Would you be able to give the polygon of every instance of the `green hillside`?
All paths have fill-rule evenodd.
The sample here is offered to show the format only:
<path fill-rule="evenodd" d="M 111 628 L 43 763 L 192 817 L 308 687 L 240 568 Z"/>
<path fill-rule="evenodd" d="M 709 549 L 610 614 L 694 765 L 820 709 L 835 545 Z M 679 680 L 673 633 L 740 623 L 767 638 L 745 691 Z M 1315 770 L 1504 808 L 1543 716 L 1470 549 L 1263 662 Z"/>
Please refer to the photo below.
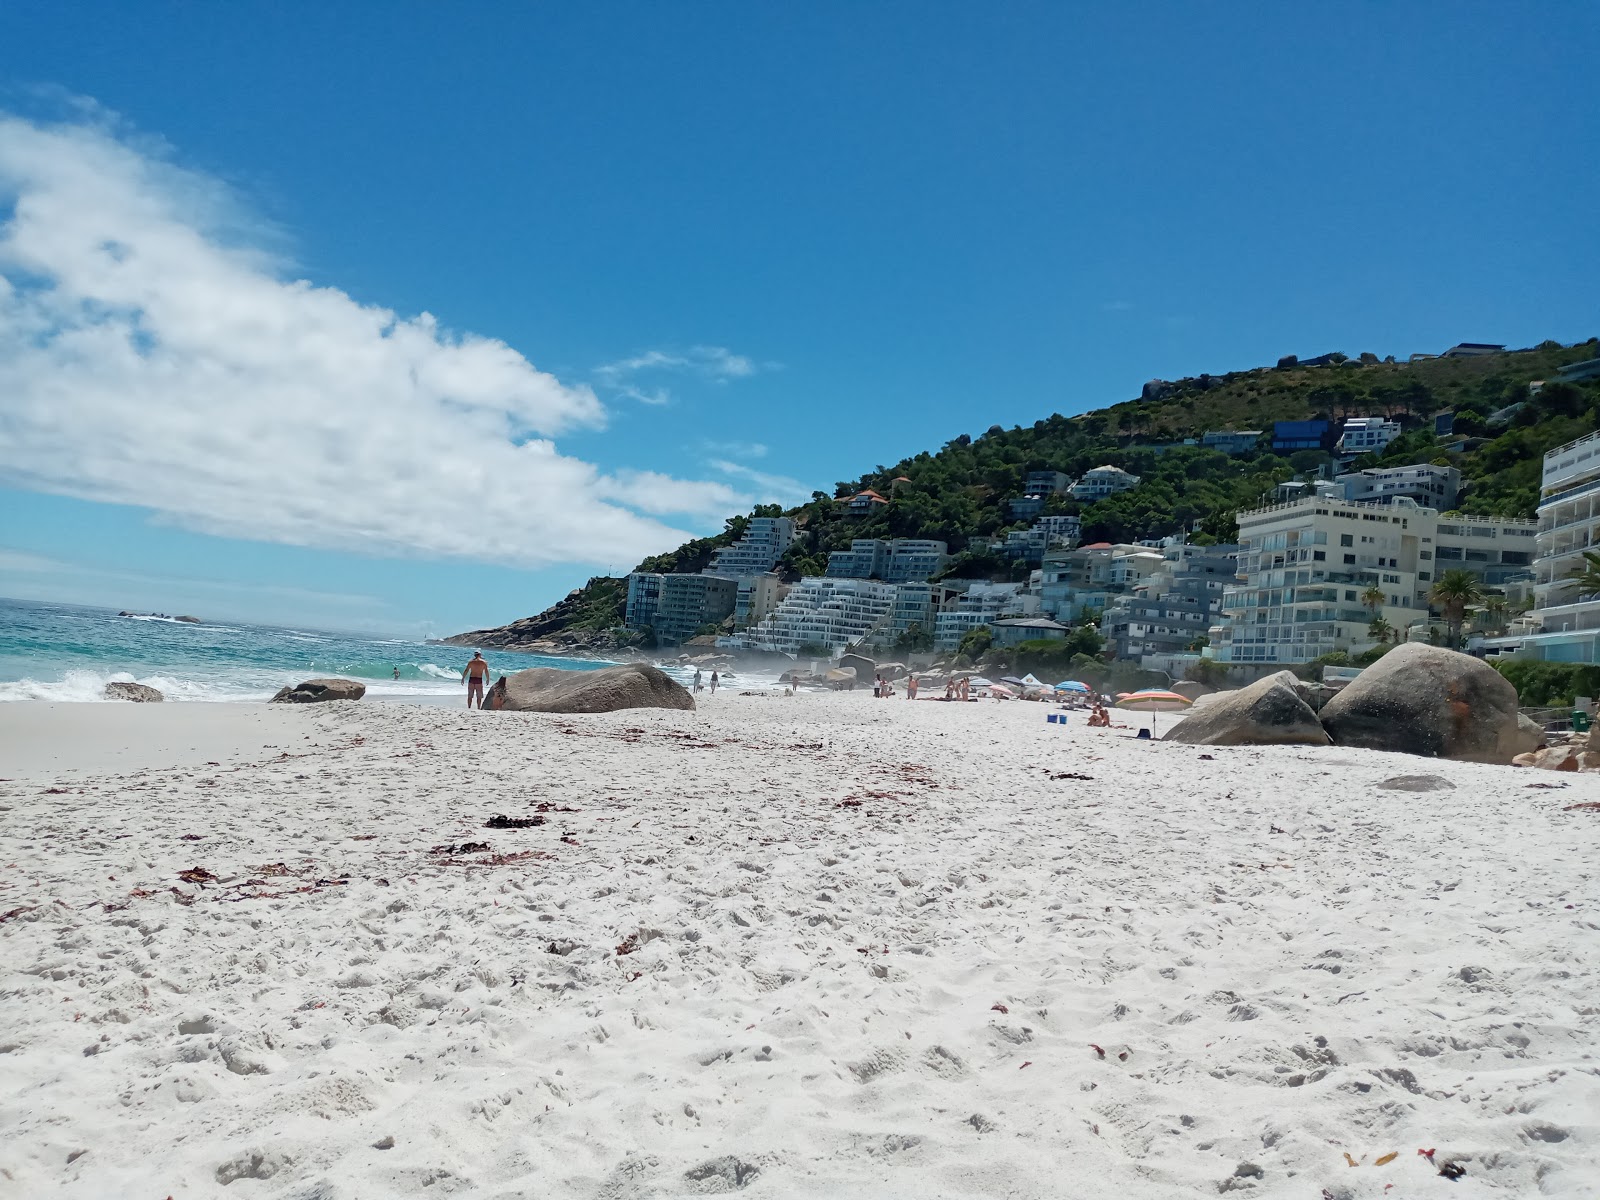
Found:
<path fill-rule="evenodd" d="M 962 434 L 939 448 L 844 481 L 798 508 L 760 507 L 752 515 L 795 516 L 801 535 L 779 568 L 790 577 L 823 573 L 829 552 L 857 538 L 934 538 L 948 542 L 962 576 L 1003 575 L 1011 568 L 970 547 L 1025 522 L 1011 522 L 1004 503 L 1019 494 L 1028 472 L 1051 468 L 1074 476 L 1106 462 L 1140 475 L 1139 486 L 1097 503 L 1081 504 L 1066 497 L 1052 498 L 1045 512 L 1079 514 L 1085 541 L 1130 541 L 1198 529 L 1196 540 L 1226 542 L 1236 536 L 1236 510 L 1256 504 L 1278 483 L 1319 466 L 1327 455 L 1306 450 L 1285 458 L 1265 449 L 1233 457 L 1201 448 L 1169 445 L 1214 429 L 1262 429 L 1269 436 L 1276 420 L 1382 415 L 1400 422 L 1406 432 L 1380 456 L 1357 461 L 1357 467 L 1432 462 L 1456 465 L 1464 477 L 1463 510 L 1470 513 L 1531 517 L 1536 504 L 1543 452 L 1600 427 L 1600 379 L 1574 384 L 1548 382 L 1533 395 L 1529 383 L 1551 379 L 1566 364 L 1600 357 L 1600 338 L 1568 348 L 1549 341 L 1537 347 L 1480 357 L 1399 363 L 1369 355 L 1312 366 L 1286 359 L 1276 366 L 1148 384 L 1143 397 L 1073 418 L 1054 414 L 1027 427 L 992 427 L 977 437 Z M 749 518 L 737 515 L 722 533 L 647 559 L 636 570 L 698 571 L 717 547 L 737 539 Z M 586 629 L 621 623 L 621 590 L 596 579 L 576 595 Z M 867 516 L 848 516 L 836 499 L 870 487 L 891 501 Z M 1434 437 L 1434 414 L 1454 413 L 1454 437 Z M 1492 425 L 1491 415 L 1518 403 L 1523 407 Z"/>

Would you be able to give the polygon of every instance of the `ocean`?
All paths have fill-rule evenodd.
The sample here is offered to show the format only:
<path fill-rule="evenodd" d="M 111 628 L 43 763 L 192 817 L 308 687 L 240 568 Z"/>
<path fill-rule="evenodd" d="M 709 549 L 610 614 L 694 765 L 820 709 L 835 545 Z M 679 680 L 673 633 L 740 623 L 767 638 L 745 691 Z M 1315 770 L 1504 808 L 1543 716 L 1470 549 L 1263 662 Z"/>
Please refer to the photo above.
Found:
<path fill-rule="evenodd" d="M 168 617 L 120 617 L 115 610 L 0 599 L 0 701 L 101 701 L 105 684 L 114 680 L 139 682 L 159 689 L 169 701 L 263 701 L 283 686 L 316 676 L 340 676 L 365 681 L 369 698 L 443 704 L 446 697 L 465 703 L 460 673 L 472 650 L 409 640 L 231 622 L 182 623 Z M 604 663 L 539 655 L 490 652 L 486 655 L 495 674 L 537 666 L 592 670 Z"/>

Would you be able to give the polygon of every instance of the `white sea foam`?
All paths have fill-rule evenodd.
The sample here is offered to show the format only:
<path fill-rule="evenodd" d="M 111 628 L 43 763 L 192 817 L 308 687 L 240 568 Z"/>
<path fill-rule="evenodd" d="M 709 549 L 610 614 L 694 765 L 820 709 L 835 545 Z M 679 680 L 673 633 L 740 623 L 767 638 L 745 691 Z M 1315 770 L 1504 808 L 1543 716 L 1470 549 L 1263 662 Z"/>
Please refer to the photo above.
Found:
<path fill-rule="evenodd" d="M 204 682 L 161 675 L 151 675 L 140 678 L 126 672 L 99 672 L 79 669 L 69 671 L 57 680 L 40 680 L 32 678 L 0 682 L 0 702 L 29 701 L 84 702 L 106 702 L 105 687 L 110 682 L 136 682 L 155 688 L 169 701 L 240 701 L 260 698 L 260 690 L 246 685 Z"/>

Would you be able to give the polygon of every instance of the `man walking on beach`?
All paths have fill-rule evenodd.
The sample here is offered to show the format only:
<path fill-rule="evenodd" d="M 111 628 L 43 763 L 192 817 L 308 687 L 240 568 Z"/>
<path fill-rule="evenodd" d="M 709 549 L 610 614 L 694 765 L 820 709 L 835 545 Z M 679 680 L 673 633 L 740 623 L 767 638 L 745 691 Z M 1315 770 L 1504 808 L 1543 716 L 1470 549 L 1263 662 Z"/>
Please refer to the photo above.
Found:
<path fill-rule="evenodd" d="M 467 707 L 472 709 L 475 696 L 477 701 L 477 707 L 482 710 L 484 690 L 489 672 L 488 664 L 482 657 L 480 652 L 476 652 L 463 671 L 463 678 L 467 684 Z"/>

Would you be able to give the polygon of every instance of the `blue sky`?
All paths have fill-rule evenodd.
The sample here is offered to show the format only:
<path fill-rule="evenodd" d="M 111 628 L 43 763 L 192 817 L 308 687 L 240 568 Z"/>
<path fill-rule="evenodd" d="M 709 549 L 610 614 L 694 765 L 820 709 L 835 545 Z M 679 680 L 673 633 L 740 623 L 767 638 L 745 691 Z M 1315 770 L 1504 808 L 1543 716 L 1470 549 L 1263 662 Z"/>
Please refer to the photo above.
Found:
<path fill-rule="evenodd" d="M 1146 379 L 1248 367 L 1291 353 L 1439 350 L 1460 339 L 1525 344 L 1595 335 L 1599 10 L 1594 4 L 662 5 L 64 5 L 13 0 L 0 16 L 0 216 L 10 221 L 0 266 L 11 287 L 0 335 L 0 593 L 392 631 L 448 633 L 533 613 L 597 570 L 618 569 L 759 499 L 788 501 L 957 435 L 1128 399 Z"/>

